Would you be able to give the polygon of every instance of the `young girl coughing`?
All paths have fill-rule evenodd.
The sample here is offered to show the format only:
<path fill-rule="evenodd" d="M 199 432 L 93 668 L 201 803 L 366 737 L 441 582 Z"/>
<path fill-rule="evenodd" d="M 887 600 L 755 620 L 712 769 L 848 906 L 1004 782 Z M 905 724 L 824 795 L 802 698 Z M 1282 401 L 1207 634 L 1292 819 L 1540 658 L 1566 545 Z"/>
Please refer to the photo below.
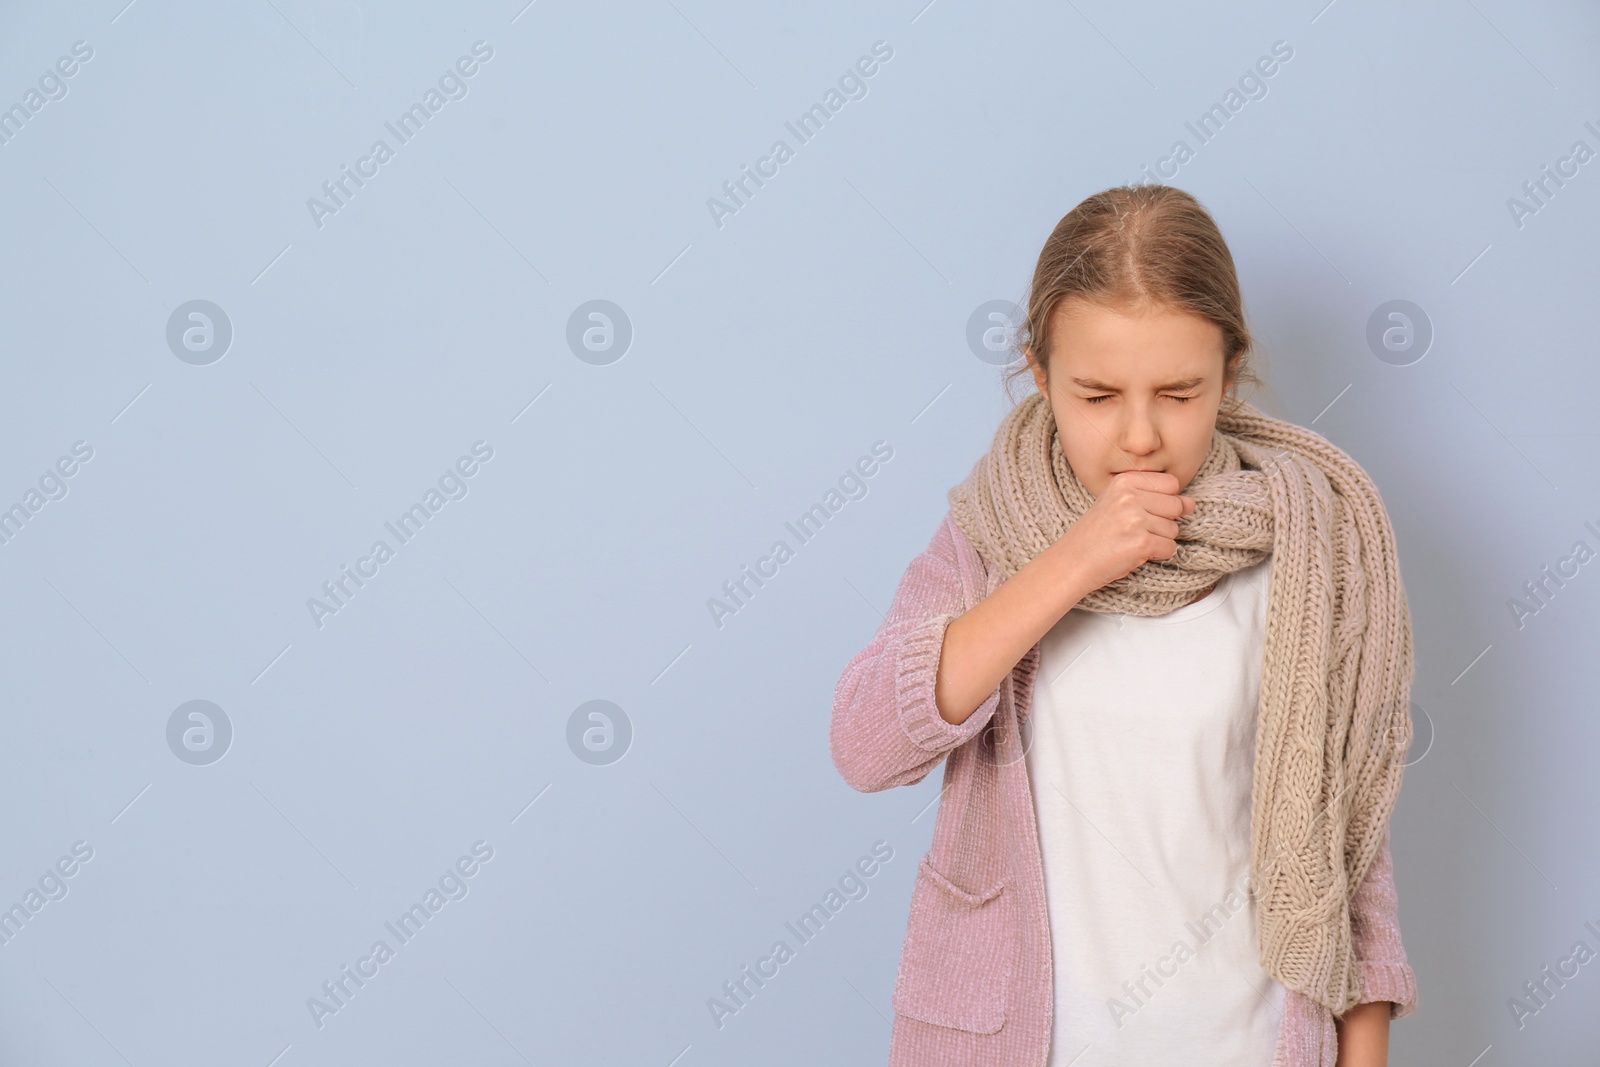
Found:
<path fill-rule="evenodd" d="M 1371 478 L 1347 455 L 1316 433 L 1270 416 L 1238 397 L 1251 348 L 1233 259 L 1211 215 L 1191 195 L 1167 185 L 1111 188 L 1083 201 L 1058 223 L 1039 256 L 1018 341 L 1037 390 L 1008 413 L 968 478 L 949 492 L 950 512 L 900 581 L 888 618 L 838 679 L 830 732 L 831 755 L 844 780 L 862 792 L 918 783 L 942 761 L 946 764 L 932 847 L 920 862 L 893 997 L 890 1067 L 984 1064 L 1031 1067 L 1384 1067 L 1390 1021 L 1416 1009 L 1416 984 L 1399 935 L 1388 831 L 1411 734 L 1412 631 L 1391 526 Z"/>

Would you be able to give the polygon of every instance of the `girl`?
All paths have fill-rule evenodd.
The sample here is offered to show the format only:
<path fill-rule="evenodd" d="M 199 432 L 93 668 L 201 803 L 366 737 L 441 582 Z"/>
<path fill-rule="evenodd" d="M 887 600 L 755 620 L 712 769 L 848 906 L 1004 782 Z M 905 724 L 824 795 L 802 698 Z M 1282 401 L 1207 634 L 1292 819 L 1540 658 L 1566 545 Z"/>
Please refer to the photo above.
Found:
<path fill-rule="evenodd" d="M 1251 345 L 1232 257 L 1212 217 L 1191 195 L 1169 186 L 1114 187 L 1084 200 L 1059 222 L 1040 253 L 1018 339 L 1038 390 L 1008 413 L 969 478 L 949 491 L 950 512 L 900 581 L 891 610 L 871 642 L 846 665 L 835 691 L 829 749 L 844 780 L 862 792 L 916 783 L 946 763 L 932 846 L 919 865 L 894 993 L 890 1067 L 982 1064 L 1027 1067 L 1384 1067 L 1389 1021 L 1416 1009 L 1415 981 L 1399 936 L 1387 831 L 1410 738 L 1411 631 L 1390 523 L 1372 482 L 1349 456 L 1313 432 L 1267 415 L 1238 397 Z"/>

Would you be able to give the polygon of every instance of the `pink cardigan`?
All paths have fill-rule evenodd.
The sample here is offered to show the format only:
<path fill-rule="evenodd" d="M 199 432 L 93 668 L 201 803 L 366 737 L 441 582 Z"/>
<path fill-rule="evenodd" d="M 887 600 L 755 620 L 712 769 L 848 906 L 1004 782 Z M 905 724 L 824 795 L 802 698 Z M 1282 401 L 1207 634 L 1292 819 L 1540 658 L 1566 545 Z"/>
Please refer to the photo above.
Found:
<path fill-rule="evenodd" d="M 926 549 L 910 563 L 898 587 L 891 610 L 870 643 L 846 665 L 835 689 L 830 730 L 830 755 L 847 784 L 866 793 L 919 782 L 943 760 L 945 771 L 931 849 L 920 861 L 892 1001 L 896 1014 L 891 1037 L 889 1067 L 968 1065 L 1045 1067 L 1049 1048 L 1054 1004 L 1051 947 L 1037 829 L 1026 767 L 1017 742 L 1017 725 L 1028 713 L 1041 648 L 1037 643 L 967 720 L 955 726 L 939 717 L 933 695 L 945 627 L 1000 585 L 947 513 Z M 1362 968 L 1363 1001 L 1392 1001 L 1392 1019 L 1416 1009 L 1415 979 L 1401 942 L 1387 829 L 1382 847 L 1350 904 L 1354 950 Z M 1333 1067 L 1338 1049 L 1334 1018 L 1325 1006 L 1288 989 L 1272 1067 Z"/>

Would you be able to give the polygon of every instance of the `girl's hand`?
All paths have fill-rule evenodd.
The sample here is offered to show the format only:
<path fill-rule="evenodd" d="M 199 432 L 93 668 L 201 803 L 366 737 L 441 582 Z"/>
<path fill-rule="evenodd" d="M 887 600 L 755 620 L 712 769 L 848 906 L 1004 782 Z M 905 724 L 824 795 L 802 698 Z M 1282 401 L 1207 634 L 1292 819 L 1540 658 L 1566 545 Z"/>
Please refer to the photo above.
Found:
<path fill-rule="evenodd" d="M 1128 575 L 1147 560 L 1168 560 L 1176 553 L 1179 528 L 1176 519 L 1193 511 L 1195 500 L 1179 493 L 1179 480 L 1170 473 L 1153 471 L 1127 471 L 1112 475 L 1108 485 L 1082 517 L 1052 546 L 1074 562 L 1089 592 Z"/>

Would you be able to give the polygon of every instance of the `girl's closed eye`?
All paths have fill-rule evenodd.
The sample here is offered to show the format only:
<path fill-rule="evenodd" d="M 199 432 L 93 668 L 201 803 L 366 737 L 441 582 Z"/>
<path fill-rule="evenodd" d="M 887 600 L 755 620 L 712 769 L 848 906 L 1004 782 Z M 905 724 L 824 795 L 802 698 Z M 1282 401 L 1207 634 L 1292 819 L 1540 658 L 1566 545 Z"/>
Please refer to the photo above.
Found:
<path fill-rule="evenodd" d="M 1111 398 L 1108 394 L 1084 398 L 1088 403 L 1097 404 Z M 1169 395 L 1165 398 L 1184 402 L 1197 398 L 1194 396 L 1187 396 Z"/>

